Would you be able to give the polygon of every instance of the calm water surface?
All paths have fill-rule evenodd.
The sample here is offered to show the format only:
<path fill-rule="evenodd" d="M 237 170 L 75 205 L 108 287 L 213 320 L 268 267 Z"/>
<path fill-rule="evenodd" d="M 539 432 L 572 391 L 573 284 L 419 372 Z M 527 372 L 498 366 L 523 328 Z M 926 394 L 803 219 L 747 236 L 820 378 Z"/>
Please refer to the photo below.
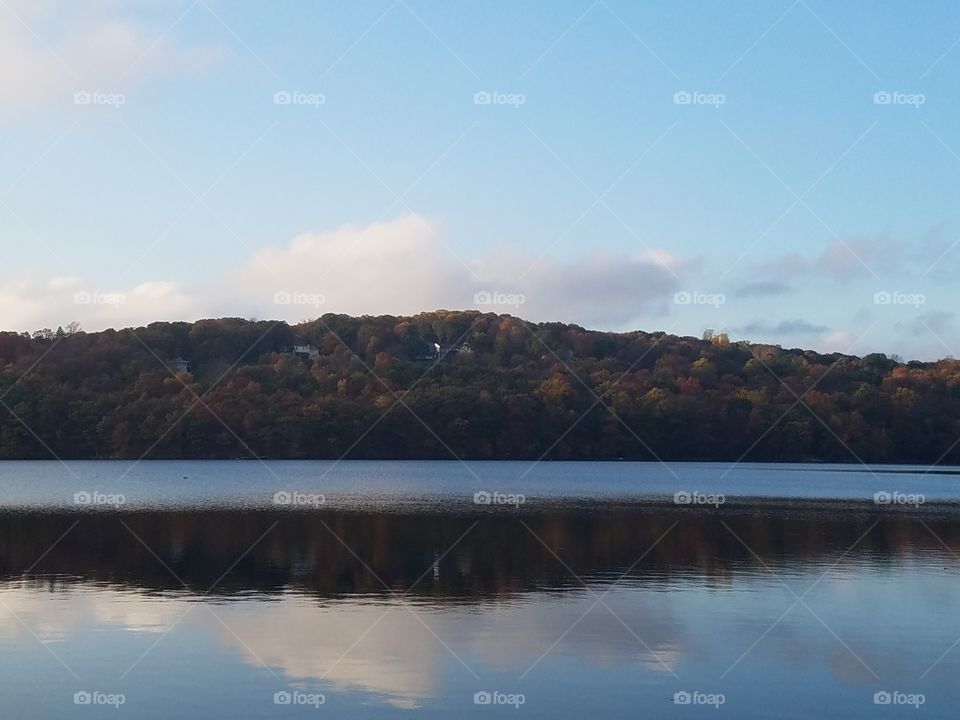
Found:
<path fill-rule="evenodd" d="M 960 671 L 960 490 L 954 470 L 897 467 L 805 466 L 597 463 L 500 463 L 142 462 L 34 463 L 0 463 L 0 692 L 6 717 L 260 718 L 265 717 L 805 718 L 956 717 L 960 691 L 955 679 Z M 712 501 L 675 504 L 674 493 Z M 473 504 L 478 491 L 494 498 L 490 504 Z"/>

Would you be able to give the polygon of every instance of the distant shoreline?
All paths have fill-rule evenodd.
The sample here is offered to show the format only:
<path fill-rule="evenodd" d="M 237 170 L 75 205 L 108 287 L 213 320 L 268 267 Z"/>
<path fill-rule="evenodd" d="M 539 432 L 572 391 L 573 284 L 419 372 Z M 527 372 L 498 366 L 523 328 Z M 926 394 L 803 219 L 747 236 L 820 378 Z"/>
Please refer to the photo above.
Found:
<path fill-rule="evenodd" d="M 0 333 L 0 459 L 195 459 L 522 460 L 919 464 L 960 466 L 960 361 L 906 362 L 878 353 L 859 357 L 730 340 L 725 334 L 706 331 L 702 339 L 647 332 L 602 333 L 563 323 L 532 323 L 513 316 L 473 311 L 438 311 L 405 317 L 325 315 L 301 324 L 228 318 L 87 333 L 74 327 L 27 334 Z"/>

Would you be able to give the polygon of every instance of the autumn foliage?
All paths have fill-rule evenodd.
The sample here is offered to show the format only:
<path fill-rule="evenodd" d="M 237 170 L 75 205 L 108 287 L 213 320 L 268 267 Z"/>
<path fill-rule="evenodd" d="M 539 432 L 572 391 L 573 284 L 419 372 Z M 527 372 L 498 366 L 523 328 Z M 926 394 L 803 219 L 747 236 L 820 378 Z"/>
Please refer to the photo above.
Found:
<path fill-rule="evenodd" d="M 234 457 L 305 458 L 466 458 L 635 459 L 960 463 L 960 362 L 903 363 L 879 354 L 859 357 L 644 332 L 607 333 L 559 323 L 533 324 L 508 315 L 439 311 L 410 317 L 329 315 L 293 327 L 281 322 L 221 319 L 98 332 L 0 333 L 0 458 L 211 458 Z M 293 345 L 312 345 L 319 353 L 313 360 L 293 354 Z M 174 373 L 168 365 L 171 357 L 189 360 L 191 372 Z"/>

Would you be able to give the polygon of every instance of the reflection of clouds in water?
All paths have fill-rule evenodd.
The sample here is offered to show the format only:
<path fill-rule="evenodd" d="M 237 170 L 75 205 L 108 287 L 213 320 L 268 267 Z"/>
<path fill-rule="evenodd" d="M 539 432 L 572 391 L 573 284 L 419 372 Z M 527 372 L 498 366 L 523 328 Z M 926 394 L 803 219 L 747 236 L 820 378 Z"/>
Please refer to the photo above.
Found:
<path fill-rule="evenodd" d="M 486 621 L 483 627 L 472 629 L 469 641 L 470 650 L 490 665 L 499 669 L 524 671 L 549 649 L 549 655 L 574 655 L 596 666 L 609 666 L 638 661 L 648 669 L 657 672 L 672 672 L 679 663 L 685 645 L 682 626 L 674 620 L 666 597 L 638 595 L 633 591 L 616 589 L 603 598 L 609 610 L 601 604 L 589 609 L 605 590 L 599 589 L 596 596 L 586 591 L 535 596 L 533 600 L 507 603 L 492 603 L 485 608 Z"/>
<path fill-rule="evenodd" d="M 403 607 L 367 604 L 363 605 L 340 604 L 319 606 L 300 597 L 290 596 L 266 605 L 244 603 L 218 607 L 217 611 L 236 636 L 225 629 L 214 619 L 220 639 L 248 662 L 259 667 L 264 663 L 296 680 L 328 682 L 340 691 L 361 690 L 385 697 L 389 703 L 398 707 L 416 708 L 421 700 L 432 695 L 441 654 L 448 653 L 422 624 Z M 420 616 L 445 642 L 449 642 L 451 630 L 438 630 L 435 616 Z"/>
<path fill-rule="evenodd" d="M 95 597 L 92 607 L 97 620 L 104 623 L 121 625 L 127 630 L 136 632 L 155 633 L 163 633 L 180 619 L 190 608 L 191 603 L 166 597 L 147 596 L 126 591 L 114 593 L 109 598 Z"/>
<path fill-rule="evenodd" d="M 524 672 L 549 650 L 542 672 L 552 657 L 568 656 L 597 667 L 615 667 L 635 662 L 654 674 L 677 672 L 683 659 L 701 659 L 705 650 L 700 644 L 734 647 L 738 637 L 748 644 L 768 627 L 767 614 L 776 620 L 784 598 L 766 597 L 752 617 L 705 635 L 699 623 L 678 608 L 670 595 L 616 588 L 604 598 L 616 616 L 599 604 L 590 609 L 597 597 L 585 591 L 538 594 L 527 599 L 487 602 L 464 613 L 458 608 L 426 612 L 414 609 L 436 634 L 477 671 Z M 300 595 L 288 595 L 267 603 L 251 602 L 218 603 L 214 610 L 230 629 L 204 611 L 190 615 L 192 628 L 202 627 L 251 666 L 260 668 L 264 663 L 294 681 L 327 683 L 341 692 L 358 691 L 377 696 L 396 707 L 415 708 L 436 692 L 438 670 L 446 663 L 457 662 L 409 611 L 395 604 L 319 604 Z M 0 592 L 0 599 L 44 641 L 66 640 L 73 633 L 93 627 L 119 628 L 140 633 L 161 633 L 175 624 L 191 606 L 186 600 L 117 589 L 74 587 L 52 594 L 29 587 L 13 587 Z M 806 672 L 824 664 L 843 682 L 861 683 L 871 679 L 868 671 L 801 607 L 797 608 L 753 650 L 747 664 L 768 662 Z M 859 637 L 854 649 L 877 673 L 904 672 L 903 658 L 884 658 L 874 642 L 867 648 Z M 30 634 L 8 610 L 0 604 L 0 634 L 19 637 Z"/>
<path fill-rule="evenodd" d="M 49 594 L 31 588 L 9 587 L 0 591 L 0 633 L 3 637 L 20 641 L 31 636 L 31 632 L 44 642 L 55 642 L 65 639 L 78 627 L 77 618 L 70 605 L 68 594 L 64 593 Z"/>
<path fill-rule="evenodd" d="M 220 603 L 211 608 L 230 629 L 202 609 L 189 615 L 192 628 L 203 627 L 250 665 L 260 668 L 264 663 L 296 681 L 324 681 L 341 691 L 362 691 L 383 697 L 394 707 L 416 708 L 424 698 L 433 695 L 440 654 L 450 657 L 429 631 L 403 607 L 380 605 L 320 605 L 295 595 L 268 603 L 250 602 Z M 29 586 L 13 586 L 0 591 L 0 638 L 10 638 L 26 646 L 36 642 L 30 631 L 44 642 L 65 641 L 78 634 L 97 627 L 155 634 L 167 631 L 190 609 L 190 601 L 118 589 L 69 586 L 54 594 Z M 453 622 L 443 631 L 437 630 L 438 617 L 420 616 L 447 642 L 457 631 Z"/>
<path fill-rule="evenodd" d="M 486 603 L 468 614 L 456 608 L 425 613 L 421 607 L 414 610 L 440 639 L 433 636 L 407 609 L 396 604 L 320 606 L 292 595 L 266 606 L 243 604 L 223 606 L 217 610 L 237 636 L 221 628 L 218 636 L 252 665 L 266 664 L 297 680 L 328 682 L 341 691 L 360 690 L 385 697 L 391 705 L 412 708 L 434 693 L 439 669 L 443 663 L 459 664 L 440 643 L 441 639 L 481 675 L 485 668 L 521 672 L 533 664 L 595 602 L 592 594 L 581 593 L 537 595 L 535 602 Z M 651 654 L 610 611 L 598 604 L 550 652 L 576 656 L 598 667 L 638 662 L 652 672 L 668 672 L 678 665 L 682 654 L 677 624 L 670 619 L 665 598 L 639 598 L 628 592 L 612 593 L 604 599 L 618 615 L 657 655 Z"/>
<path fill-rule="evenodd" d="M 264 663 L 296 681 L 326 681 L 339 691 L 362 691 L 385 698 L 389 704 L 402 708 L 415 708 L 433 692 L 441 654 L 447 653 L 429 631 L 403 607 L 380 605 L 320 605 L 295 595 L 268 603 L 252 602 L 220 603 L 211 608 L 230 629 L 202 609 L 189 615 L 192 631 L 202 626 L 250 665 L 261 667 Z M 11 639 L 25 646 L 36 642 L 30 631 L 44 642 L 66 641 L 93 628 L 119 629 L 133 632 L 159 634 L 176 625 L 193 604 L 184 600 L 117 589 L 68 586 L 53 594 L 31 586 L 14 586 L 0 590 L 0 639 Z M 452 621 L 442 632 L 434 628 L 438 617 L 420 616 L 446 643 L 456 630 Z"/>
<path fill-rule="evenodd" d="M 899 568 L 896 575 L 860 571 L 852 580 L 849 569 L 828 570 L 828 575 L 810 573 L 790 586 L 801 597 L 816 581 L 816 588 L 803 599 L 810 609 L 799 603 L 781 618 L 797 598 L 773 581 L 768 592 L 733 595 L 728 603 L 718 605 L 717 621 L 729 624 L 729 632 L 707 635 L 708 640 L 716 645 L 726 639 L 728 660 L 730 664 L 759 639 L 733 672 L 746 674 L 774 667 L 787 668 L 797 674 L 812 673 L 823 667 L 844 685 L 864 685 L 899 678 L 906 682 L 918 682 L 920 676 L 955 638 L 955 629 L 947 630 L 950 639 L 939 649 L 931 647 L 929 641 L 943 633 L 944 606 L 935 589 L 954 580 L 918 567 L 912 569 Z M 946 624 L 956 629 L 956 622 Z"/>
<path fill-rule="evenodd" d="M 616 586 L 604 599 L 618 617 L 599 604 L 588 610 L 597 598 L 587 591 L 539 592 L 479 603 L 413 606 L 414 612 L 481 677 L 489 671 L 520 675 L 550 650 L 534 673 L 552 678 L 551 661 L 565 659 L 582 668 L 637 668 L 661 678 L 671 670 L 683 677 L 703 671 L 719 677 L 792 604 L 794 597 L 770 579 L 762 583 L 740 582 L 728 590 L 688 587 L 684 592 L 656 592 Z M 221 656 L 232 654 L 256 670 L 264 663 L 294 684 L 329 686 L 332 691 L 365 695 L 368 700 L 411 710 L 444 690 L 442 673 L 468 674 L 429 631 L 405 608 L 391 602 L 328 601 L 292 594 L 217 603 L 211 607 L 231 630 L 202 608 L 174 631 L 194 634 L 187 642 L 204 643 L 200 638 L 217 638 Z M 862 574 L 854 584 L 844 572 L 826 577 L 805 601 L 882 680 L 917 679 L 960 634 L 957 624 L 941 601 L 945 587 L 956 579 L 924 572 L 901 572 L 895 581 L 883 574 Z M 155 636 L 172 627 L 197 599 L 91 585 L 40 585 L 17 582 L 0 588 L 0 642 L 5 651 L 37 642 L 18 617 L 44 642 L 86 642 L 82 635 L 102 629 Z M 877 680 L 805 607 L 798 605 L 746 655 L 729 678 L 734 682 L 788 675 L 797 678 L 830 675 L 843 685 L 859 688 Z M 960 649 L 945 658 L 928 680 L 950 692 Z M 797 581 L 801 591 L 817 579 L 812 575 Z"/>
<path fill-rule="evenodd" d="M 151 596 L 135 591 L 71 586 L 52 593 L 32 585 L 14 584 L 0 590 L 0 632 L 5 637 L 19 638 L 33 634 L 46 643 L 61 641 L 80 630 L 102 625 L 117 626 L 132 632 L 163 633 L 189 609 L 189 603 L 171 597 Z"/>
<path fill-rule="evenodd" d="M 393 706 L 415 707 L 420 700 L 433 694 L 439 667 L 445 663 L 460 664 L 409 611 L 400 605 L 319 606 L 300 597 L 289 596 L 267 606 L 233 605 L 218 610 L 239 638 L 224 630 L 219 637 L 253 665 L 268 664 L 294 679 L 329 682 L 342 691 L 358 689 L 386 697 Z M 528 668 L 576 622 L 597 598 L 586 592 L 536 595 L 533 601 L 484 603 L 467 614 L 456 608 L 425 613 L 421 607 L 415 610 L 439 638 L 479 673 L 489 668 L 520 673 Z M 638 662 L 651 671 L 663 673 L 673 670 L 681 660 L 682 646 L 665 597 L 639 597 L 630 591 L 613 591 L 604 600 L 656 655 L 650 653 L 610 611 L 598 604 L 549 653 L 558 655 L 569 654 L 599 667 Z"/>
<path fill-rule="evenodd" d="M 869 638 L 845 625 L 826 619 L 830 629 L 824 626 L 799 604 L 773 630 L 768 629 L 777 620 L 777 615 L 766 618 L 730 640 L 727 661 L 730 665 L 759 638 L 763 636 L 731 673 L 757 674 L 758 668 L 773 667 L 788 668 L 797 675 L 813 673 L 820 668 L 829 669 L 831 675 L 845 685 L 875 684 L 877 679 L 904 678 L 917 678 L 922 671 L 919 667 L 922 662 L 916 655 L 904 654 L 900 641 L 888 642 L 881 638 Z M 795 613 L 798 617 L 793 620 L 788 619 Z M 890 648 L 896 648 L 898 652 L 891 652 Z"/>

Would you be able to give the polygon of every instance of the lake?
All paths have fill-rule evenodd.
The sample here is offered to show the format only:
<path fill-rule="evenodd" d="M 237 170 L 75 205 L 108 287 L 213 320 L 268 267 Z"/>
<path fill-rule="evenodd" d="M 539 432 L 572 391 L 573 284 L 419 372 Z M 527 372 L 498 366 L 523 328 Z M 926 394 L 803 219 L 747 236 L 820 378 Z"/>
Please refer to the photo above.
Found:
<path fill-rule="evenodd" d="M 266 717 L 795 718 L 954 717 L 960 694 L 955 678 L 960 670 L 960 489 L 956 469 L 895 466 L 616 463 L 414 462 L 0 462 L 0 689 L 9 717 L 261 718 Z"/>

